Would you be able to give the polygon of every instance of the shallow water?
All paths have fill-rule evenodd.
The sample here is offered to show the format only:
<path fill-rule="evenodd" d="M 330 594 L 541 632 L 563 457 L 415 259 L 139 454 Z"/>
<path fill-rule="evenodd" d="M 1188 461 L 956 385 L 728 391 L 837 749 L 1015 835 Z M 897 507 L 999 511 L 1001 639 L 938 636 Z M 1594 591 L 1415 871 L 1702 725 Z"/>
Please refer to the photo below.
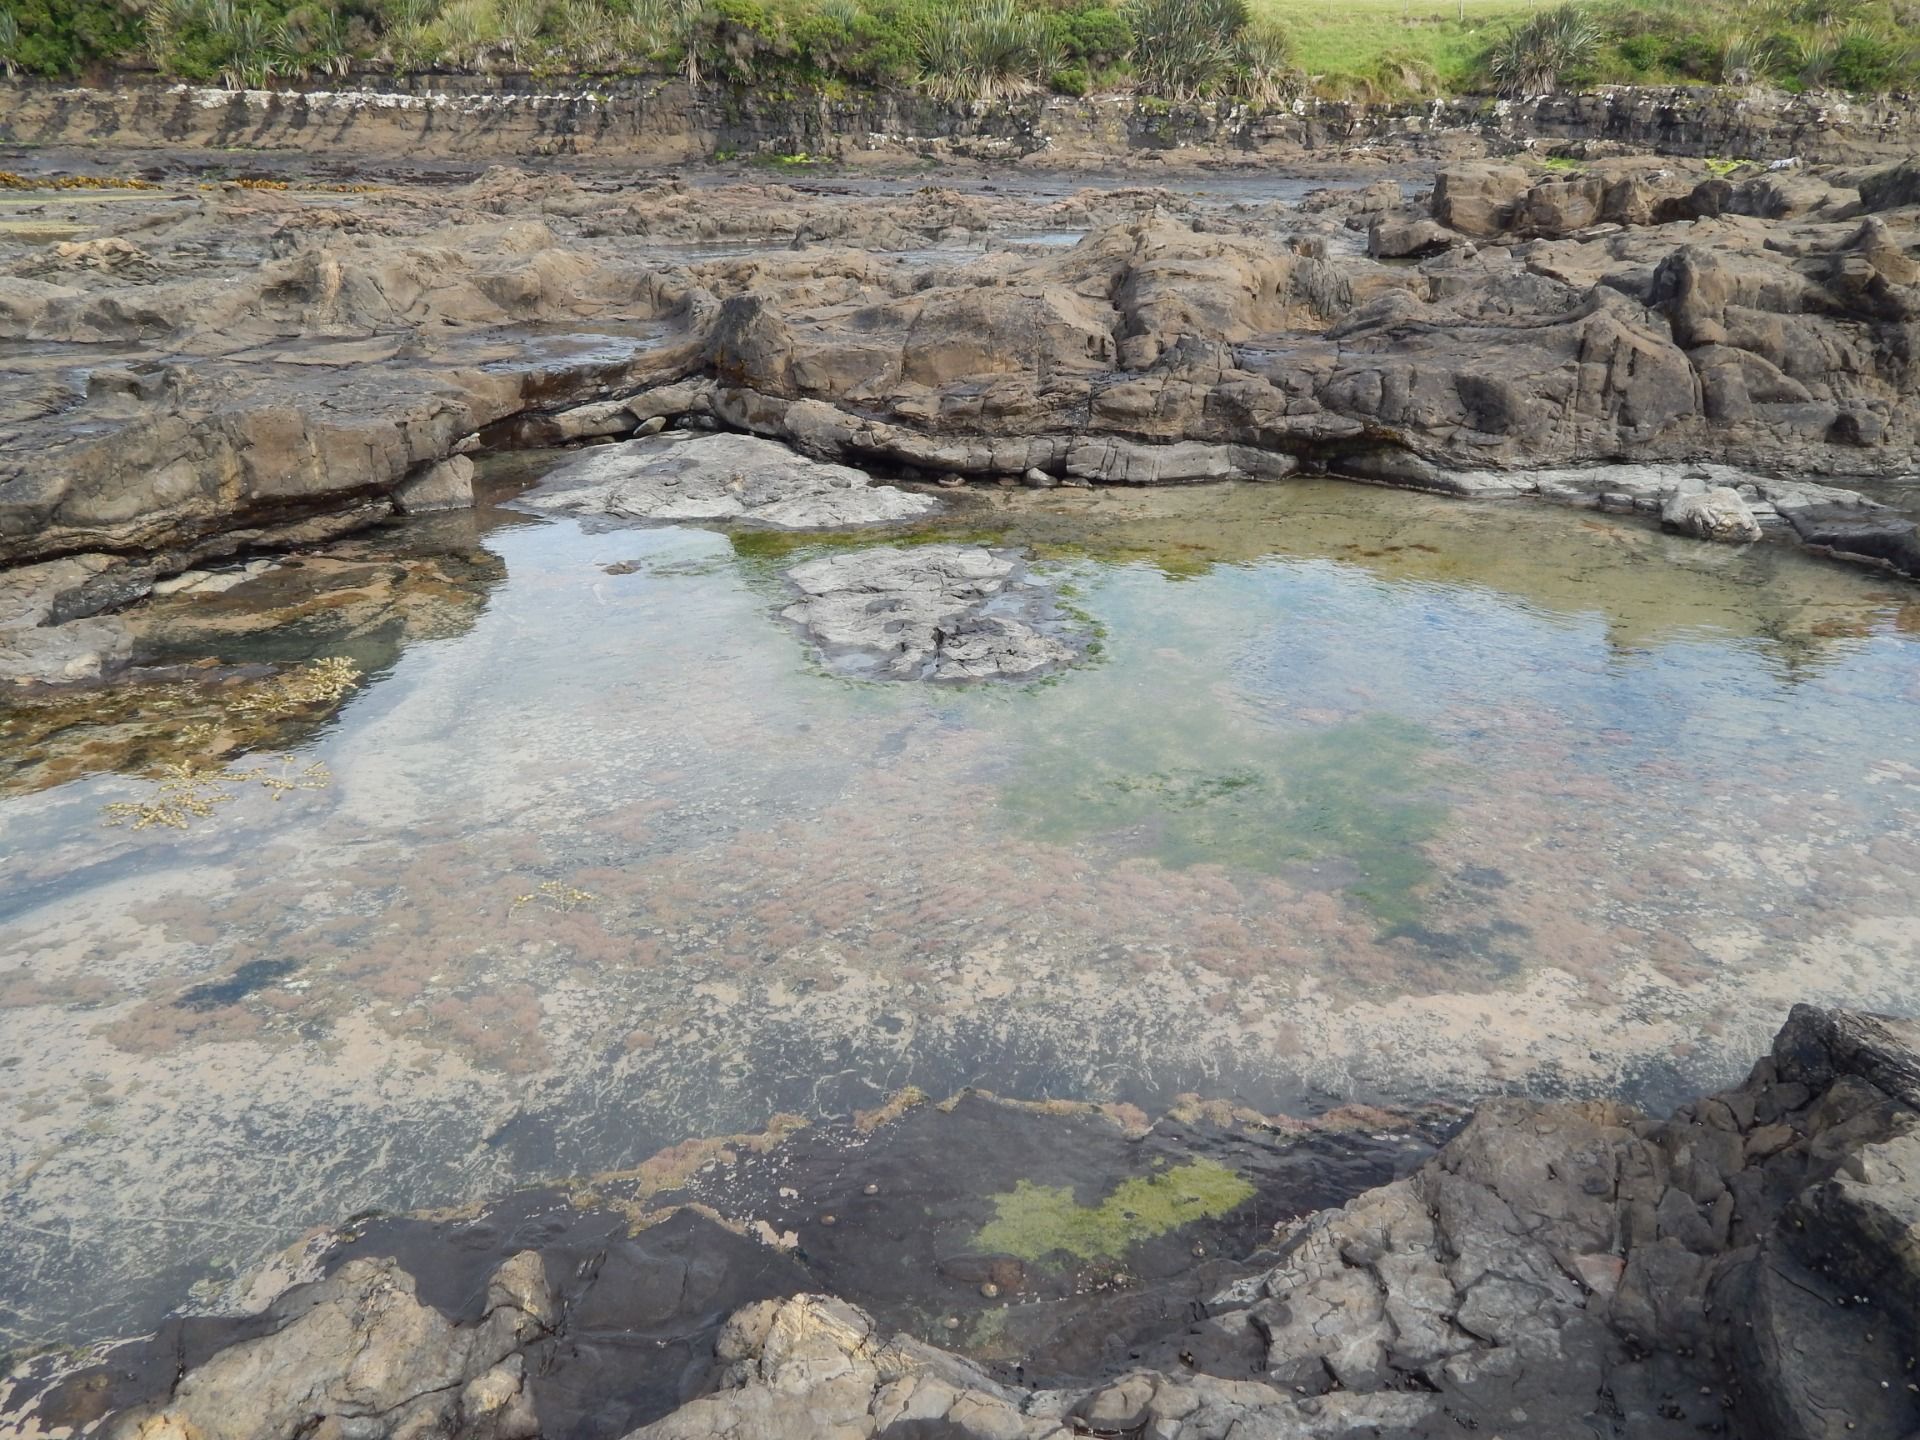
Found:
<path fill-rule="evenodd" d="M 362 1210 L 466 1203 L 513 1183 L 622 1168 L 683 1137 L 759 1128 L 777 1111 L 839 1115 L 904 1085 L 1158 1104 L 1193 1090 L 1272 1110 L 1339 1098 L 1616 1093 L 1653 1104 L 1733 1077 L 1801 998 L 1912 1012 L 1920 970 L 1920 591 L 1771 546 L 1743 553 L 1666 537 L 1630 521 L 1306 481 L 1283 486 L 971 495 L 922 535 L 1025 546 L 1101 636 L 1093 664 L 1034 687 L 934 688 L 833 677 L 780 618 L 783 567 L 823 547 L 878 538 L 609 529 L 500 513 L 444 520 L 493 554 L 435 627 L 302 628 L 228 644 L 224 661 L 352 653 L 370 673 L 332 719 L 291 744 L 288 775 L 322 763 L 323 783 L 282 793 L 254 782 L 189 830 L 106 828 L 103 806 L 152 794 L 153 781 L 104 772 L 0 799 L 1 1337 L 20 1345 L 144 1327 L 193 1284 L 202 1299 L 306 1227 Z M 272 574 L 205 604 L 241 608 Z M 412 526 L 384 541 L 402 554 L 433 527 Z"/>

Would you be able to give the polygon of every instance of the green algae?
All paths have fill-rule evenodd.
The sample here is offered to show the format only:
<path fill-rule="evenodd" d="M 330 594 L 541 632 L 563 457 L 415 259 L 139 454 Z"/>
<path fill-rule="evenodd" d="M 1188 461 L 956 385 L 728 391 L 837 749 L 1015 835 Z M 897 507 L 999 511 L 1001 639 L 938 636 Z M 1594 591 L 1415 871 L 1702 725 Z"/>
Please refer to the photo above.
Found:
<path fill-rule="evenodd" d="M 1343 860 L 1356 874 L 1344 891 L 1387 927 L 1410 924 L 1421 914 L 1422 892 L 1435 872 L 1424 846 L 1442 833 L 1451 809 L 1435 792 L 1437 740 L 1425 727 L 1389 714 L 1369 714 L 1319 729 L 1252 741 L 1191 704 L 1171 704 L 1151 722 L 1113 710 L 1126 721 L 1125 732 L 1099 736 L 1063 728 L 1007 789 L 1005 811 L 1026 834 L 1054 843 L 1115 836 L 1172 868 L 1215 863 L 1267 874 L 1304 861 Z"/>
<path fill-rule="evenodd" d="M 1042 1186 L 1020 1180 L 1013 1191 L 991 1196 L 996 1216 L 979 1232 L 978 1249 L 1036 1262 L 1061 1252 L 1083 1262 L 1122 1259 L 1133 1246 L 1199 1220 L 1221 1216 L 1253 1197 L 1256 1188 L 1237 1173 L 1213 1161 L 1201 1159 L 1165 1170 L 1160 1174 L 1126 1180 L 1096 1206 L 1079 1205 L 1069 1186 Z"/>

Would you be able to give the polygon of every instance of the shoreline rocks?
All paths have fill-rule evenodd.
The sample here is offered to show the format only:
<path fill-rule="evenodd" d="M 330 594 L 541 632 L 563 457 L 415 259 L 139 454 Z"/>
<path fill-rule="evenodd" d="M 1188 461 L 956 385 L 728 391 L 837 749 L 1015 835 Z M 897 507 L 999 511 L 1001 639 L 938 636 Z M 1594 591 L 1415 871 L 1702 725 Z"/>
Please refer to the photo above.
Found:
<path fill-rule="evenodd" d="M 326 88 L 227 90 L 120 73 L 107 89 L 13 77 L 0 92 L 0 141 L 307 152 L 323 137 L 328 153 L 429 162 L 454 157 L 590 156 L 670 165 L 734 156 L 828 156 L 858 163 L 936 159 L 1042 167 L 1118 165 L 1155 170 L 1172 159 L 1225 164 L 1308 158 L 1353 151 L 1395 154 L 1522 153 L 1539 145 L 1635 146 L 1678 155 L 1851 163 L 1902 159 L 1917 148 L 1913 116 L 1900 95 L 1791 94 L 1754 87 L 1616 85 L 1509 100 L 1464 95 L 1382 104 L 1312 99 L 1262 109 L 1211 100 L 1155 108 L 1123 94 L 1018 98 L 989 105 L 946 104 L 912 92 L 767 94 L 752 87 L 705 86 L 697 94 L 673 78 L 623 75 L 578 76 L 570 86 L 529 74 L 399 76 L 377 71 Z"/>
<path fill-rule="evenodd" d="M 436 1280 L 432 1251 L 416 1252 L 418 1271 L 348 1249 L 265 1311 L 146 1381 L 77 1375 L 39 1396 L 40 1413 L 71 1416 L 89 1394 L 100 1433 L 114 1437 L 340 1434 L 425 1437 L 626 1434 L 644 1438 L 956 1435 L 1031 1440 L 1090 1433 L 1139 1433 L 1184 1440 L 1234 1433 L 1308 1440 L 1354 1433 L 1433 1438 L 1471 1428 L 1524 1440 L 1559 1440 L 1573 1432 L 1652 1440 L 1720 1433 L 1817 1440 L 1910 1434 L 1920 1422 L 1920 1397 L 1904 1378 L 1920 1328 L 1920 1259 L 1910 1241 L 1920 1190 L 1920 1026 L 1800 1005 L 1744 1083 L 1655 1120 L 1616 1103 L 1491 1100 L 1424 1165 L 1337 1206 L 1277 1224 L 1267 1245 L 1219 1281 L 1210 1301 L 1132 1332 L 1121 1355 L 1066 1345 L 1082 1368 L 1028 1378 L 1015 1357 L 987 1366 L 910 1335 L 891 1335 L 857 1304 L 808 1288 L 804 1243 L 762 1245 L 682 1210 L 631 1240 L 581 1238 L 595 1264 L 563 1272 L 510 1245 L 477 1287 Z M 676 1257 L 664 1277 L 703 1275 L 703 1296 L 743 1283 L 767 1286 L 676 1358 L 673 1379 L 594 1324 L 592 1304 L 559 1295 L 636 1243 Z M 1125 1283 L 1073 1322 L 1096 1328 L 1121 1316 Z M 554 1354 L 588 1354 L 563 1390 L 543 1391 Z M 864 1143 L 883 1167 L 896 1116 L 882 1116 Z M 625 1424 L 596 1429 L 589 1376 Z M 756 1250 L 771 1268 L 747 1279 Z M 955 1275 L 998 1274 L 984 1261 Z"/>
<path fill-rule="evenodd" d="M 1224 200 L 1137 186 L 1039 196 L 930 187 L 913 193 L 820 195 L 774 184 L 607 183 L 497 169 L 466 185 L 341 196 L 333 190 L 138 190 L 95 209 L 99 242 L 137 232 L 143 266 L 45 270 L 45 255 L 0 260 L 0 330 L 20 341 L 0 422 L 0 564 L 74 560 L 101 568 L 86 582 L 10 608 L 7 669 L 14 679 L 69 681 L 112 671 L 112 648 L 59 628 L 133 604 L 156 580 L 228 555 L 300 548 L 410 510 L 463 503 L 469 455 L 487 448 L 613 440 L 560 472 L 600 476 L 555 505 L 665 520 L 694 517 L 807 528 L 908 519 L 934 510 L 934 498 L 870 484 L 860 471 L 1033 484 L 1165 484 L 1325 473 L 1480 496 L 1526 495 L 1667 519 L 1680 532 L 1777 539 L 1920 579 L 1920 532 L 1902 511 L 1802 476 L 1858 476 L 1900 486 L 1920 469 L 1920 386 L 1902 348 L 1920 315 L 1920 193 L 1902 167 L 1736 171 L 1627 155 L 1565 173 L 1514 162 L 1447 164 L 1424 201 L 1393 185 L 1331 190 L 1301 199 Z M 1389 223 L 1452 237 L 1422 260 L 1386 265 L 1359 252 Z M 741 455 L 716 489 L 669 456 Z M 1039 226 L 1082 235 L 1072 247 L 992 244 Z M 750 477 L 764 468 L 817 497 L 786 504 Z M 1697 481 L 1733 488 L 1747 511 L 1685 498 Z M 666 439 L 670 424 L 728 433 Z M 611 473 L 638 456 L 650 480 Z"/>

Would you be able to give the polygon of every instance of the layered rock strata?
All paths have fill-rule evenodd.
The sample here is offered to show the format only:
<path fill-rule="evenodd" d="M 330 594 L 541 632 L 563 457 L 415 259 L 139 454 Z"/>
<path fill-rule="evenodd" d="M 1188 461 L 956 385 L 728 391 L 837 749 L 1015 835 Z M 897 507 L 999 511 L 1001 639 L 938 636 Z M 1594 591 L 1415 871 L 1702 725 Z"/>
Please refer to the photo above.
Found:
<path fill-rule="evenodd" d="M 813 460 L 926 479 L 1165 485 L 1316 470 L 1481 496 L 1529 495 L 1662 517 L 1681 531 L 1741 542 L 1769 534 L 1914 576 L 1920 569 L 1913 522 L 1847 485 L 1920 473 L 1913 349 L 1920 319 L 1920 181 L 1908 166 L 1736 173 L 1628 157 L 1571 175 L 1485 161 L 1446 167 L 1425 202 L 1388 183 L 1284 202 L 1220 204 L 1143 189 L 1044 200 L 949 191 L 818 200 L 780 186 L 601 185 L 503 172 L 439 192 L 164 191 L 115 202 L 83 246 L 139 235 L 137 268 L 31 254 L 0 273 L 0 334 L 16 341 L 0 422 L 0 563 L 74 560 L 10 608 L 9 673 L 66 680 L 111 671 L 115 655 L 80 639 L 16 636 L 137 601 L 154 580 L 229 554 L 300 547 L 402 511 L 459 502 L 458 456 L 491 446 L 621 439 L 688 421 L 782 441 Z M 1032 227 L 1085 232 L 1071 249 L 1017 242 Z M 1370 258 L 1411 227 L 1426 259 Z M 714 259 L 688 247 L 688 236 L 723 238 L 752 252 Z"/>

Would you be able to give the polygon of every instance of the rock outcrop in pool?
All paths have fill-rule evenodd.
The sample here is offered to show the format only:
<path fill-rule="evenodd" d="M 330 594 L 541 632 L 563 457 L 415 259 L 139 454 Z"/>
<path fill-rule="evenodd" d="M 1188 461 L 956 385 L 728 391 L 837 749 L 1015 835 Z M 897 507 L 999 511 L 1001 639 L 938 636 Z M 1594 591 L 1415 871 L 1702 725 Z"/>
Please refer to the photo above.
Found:
<path fill-rule="evenodd" d="M 1011 552 L 970 545 L 937 544 L 903 548 L 883 547 L 832 554 L 793 566 L 785 576 L 804 596 L 782 611 L 814 644 L 829 667 L 846 674 L 896 680 L 963 681 L 1037 678 L 1075 662 L 1085 654 L 1089 638 L 1082 624 L 1063 613 L 1054 591 L 1031 574 L 1023 558 Z"/>
<path fill-rule="evenodd" d="M 522 502 L 537 508 L 619 520 L 727 521 L 781 529 L 823 529 L 885 523 L 921 517 L 939 510 L 938 500 L 875 482 L 858 469 L 810 460 L 778 442 L 742 435 L 671 432 L 596 448 L 559 466 Z"/>
<path fill-rule="evenodd" d="M 830 1161 L 789 1140 L 671 1156 L 680 1198 L 715 1171 L 751 1172 L 781 1223 L 714 1223 L 711 1203 L 651 1211 L 631 1235 L 616 1214 L 525 1203 L 449 1228 L 376 1220 L 309 1245 L 295 1267 L 308 1278 L 251 1319 L 197 1324 L 40 1389 L 36 1418 L 59 1425 L 100 1419 L 118 1437 L 551 1437 L 622 1435 L 668 1440 L 947 1436 L 978 1440 L 1137 1435 L 1172 1440 L 1449 1437 L 1467 1431 L 1537 1440 L 1580 1434 L 1662 1440 L 1733 1434 L 1813 1440 L 1910 1435 L 1920 1418 L 1910 1359 L 1920 1326 L 1920 1268 L 1910 1239 L 1920 1198 L 1920 1030 L 1910 1023 L 1800 1006 L 1744 1083 L 1655 1120 L 1620 1104 L 1492 1101 L 1418 1170 L 1312 1214 L 1289 1213 L 1270 1185 L 1186 1183 L 1186 1171 L 1227 1174 L 1246 1147 L 1179 1166 L 1149 1130 L 1141 1190 L 1170 1192 L 1169 1217 L 1127 1230 L 1098 1296 L 1037 1335 L 1017 1318 L 1035 1304 L 1032 1260 L 965 1253 L 920 1274 L 932 1332 L 990 1358 L 972 1359 L 881 1323 L 856 1303 L 863 1289 L 900 1311 L 900 1263 L 842 1266 L 852 1298 L 820 1293 L 828 1257 L 860 1247 L 859 1221 L 877 1219 L 875 1261 L 906 1252 L 919 1208 L 975 1184 L 960 1117 L 879 1113 Z M 1142 1284 L 1126 1264 L 1170 1225 L 1211 1297 L 1186 1305 L 1169 1278 Z M 1279 1204 L 1266 1245 L 1226 1270 L 1207 1257 L 1218 1212 Z M 1050 1132 L 1072 1149 L 1086 1113 L 1026 1111 L 1006 1134 L 1033 1148 Z M 972 1311 L 1029 1338 L 1008 1349 L 956 1316 Z M 1041 1260 L 1072 1265 L 1081 1250 L 1069 1225 Z M 1118 1351 L 1083 1338 L 1102 1329 L 1123 1336 Z M 975 1292 L 958 1313 L 941 1283 Z"/>

